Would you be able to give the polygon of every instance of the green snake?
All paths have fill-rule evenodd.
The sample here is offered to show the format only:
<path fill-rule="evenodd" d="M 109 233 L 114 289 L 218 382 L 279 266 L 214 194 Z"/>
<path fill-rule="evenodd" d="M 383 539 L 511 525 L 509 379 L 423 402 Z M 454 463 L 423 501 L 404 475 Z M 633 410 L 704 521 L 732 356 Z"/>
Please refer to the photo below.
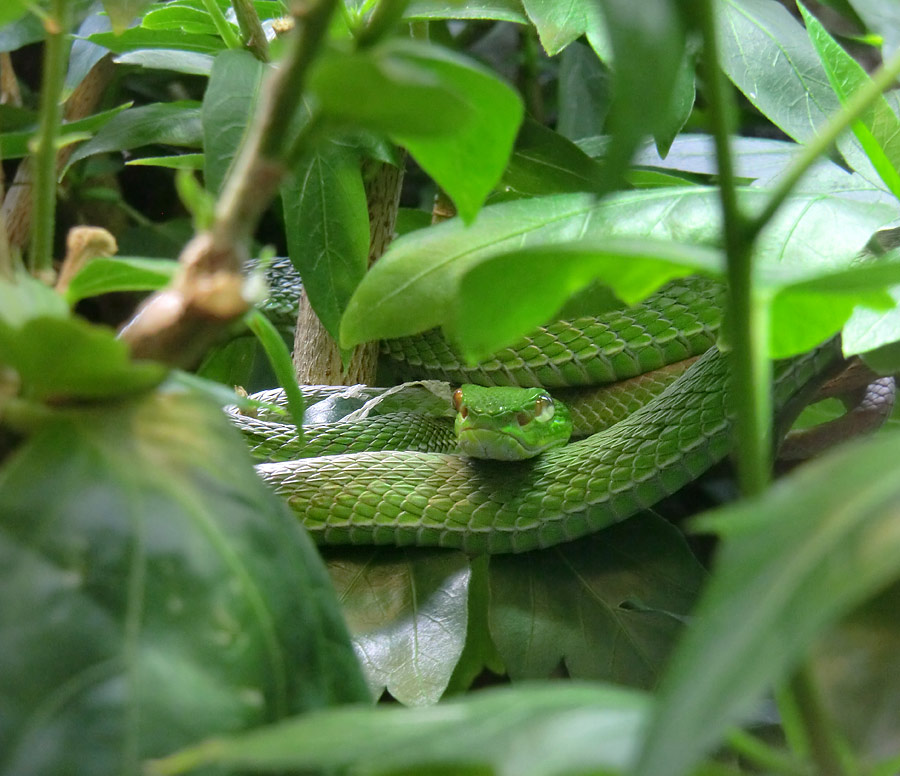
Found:
<path fill-rule="evenodd" d="M 625 388 L 612 387 L 613 421 L 635 403 L 647 402 L 621 420 L 571 444 L 550 447 L 536 457 L 518 461 L 482 460 L 462 454 L 434 452 L 428 441 L 418 449 L 351 453 L 259 464 L 256 470 L 288 503 L 317 542 L 324 544 L 424 545 L 459 548 L 472 553 L 520 552 L 549 546 L 594 532 L 644 509 L 693 480 L 729 452 L 731 445 L 727 359 L 714 345 L 721 318 L 721 286 L 703 278 L 675 280 L 639 306 L 598 317 L 550 324 L 475 367 L 466 367 L 449 344 L 435 333 L 385 342 L 383 350 L 411 380 L 430 376 L 458 383 L 540 386 L 523 403 L 540 414 L 545 390 L 626 380 Z M 838 346 L 831 344 L 775 365 L 775 406 L 780 409 L 838 358 Z M 394 414 L 342 432 L 353 442 L 380 433 L 377 426 L 396 426 Z M 571 403 L 576 426 L 589 431 L 585 416 L 608 413 L 576 398 Z M 680 375 L 647 389 L 641 375 L 663 373 L 686 363 L 692 364 Z M 258 439 L 266 439 L 266 430 L 257 429 Z"/>

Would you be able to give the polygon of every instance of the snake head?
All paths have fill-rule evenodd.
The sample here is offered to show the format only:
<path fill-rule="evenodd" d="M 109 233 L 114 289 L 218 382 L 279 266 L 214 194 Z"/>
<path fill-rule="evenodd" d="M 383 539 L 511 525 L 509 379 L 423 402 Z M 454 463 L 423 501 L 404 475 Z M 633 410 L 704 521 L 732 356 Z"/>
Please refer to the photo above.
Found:
<path fill-rule="evenodd" d="M 572 433 L 572 420 L 567 407 L 540 388 L 487 387 L 465 384 L 455 391 L 453 401 L 457 414 L 455 424 L 459 452 L 470 457 L 504 460 L 522 460 L 533 457 L 548 449 L 565 444 Z"/>

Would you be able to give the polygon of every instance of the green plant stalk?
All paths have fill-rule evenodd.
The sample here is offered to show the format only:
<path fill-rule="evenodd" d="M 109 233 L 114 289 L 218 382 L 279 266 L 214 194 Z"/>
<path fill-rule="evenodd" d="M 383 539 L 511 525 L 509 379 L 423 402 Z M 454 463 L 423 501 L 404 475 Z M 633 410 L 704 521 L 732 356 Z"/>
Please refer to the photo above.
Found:
<path fill-rule="evenodd" d="M 788 754 L 778 750 L 756 737 L 740 729 L 735 729 L 728 735 L 727 742 L 730 749 L 763 771 L 781 774 L 785 776 L 808 776 L 808 771 L 806 767 Z"/>
<path fill-rule="evenodd" d="M 253 232 L 263 211 L 276 191 L 289 167 L 285 159 L 285 150 L 292 146 L 289 136 L 302 95 L 306 72 L 323 40 L 337 0 L 321 0 L 295 18 L 296 28 L 289 37 L 281 67 L 270 74 L 261 100 L 260 119 L 252 128 L 226 181 L 216 208 L 214 231 L 223 244 L 244 244 Z"/>
<path fill-rule="evenodd" d="M 28 265 L 31 273 L 36 276 L 48 276 L 52 270 L 55 218 L 57 174 L 57 147 L 62 117 L 62 95 L 68 51 L 70 46 L 69 29 L 71 25 L 72 10 L 70 0 L 52 0 L 48 15 L 44 22 L 48 33 L 45 42 L 39 113 L 38 134 L 34 141 L 32 161 L 33 169 L 33 218 Z"/>
<path fill-rule="evenodd" d="M 732 400 L 736 418 L 736 444 L 739 484 L 745 498 L 762 493 L 769 483 L 771 464 L 771 430 L 773 411 L 771 392 L 772 369 L 767 350 L 768 330 L 767 311 L 762 300 L 754 294 L 752 279 L 752 251 L 755 234 L 748 227 L 748 222 L 740 210 L 730 148 L 730 117 L 733 113 L 733 95 L 720 68 L 713 2 L 703 0 L 696 6 L 703 39 L 703 61 L 710 105 L 709 111 L 717 154 L 728 284 L 727 306 L 729 342 L 732 349 Z"/>
<path fill-rule="evenodd" d="M 268 42 L 257 12 L 251 0 L 231 0 L 231 4 L 240 28 L 244 44 L 251 53 L 262 62 L 269 62 L 269 53 Z"/>
<path fill-rule="evenodd" d="M 219 34 L 229 49 L 237 49 L 242 47 L 242 43 L 235 32 L 233 27 L 223 15 L 215 0 L 203 0 L 203 4 L 210 16 Z"/>
<path fill-rule="evenodd" d="M 815 766 L 815 771 L 818 776 L 849 776 L 853 771 L 846 767 L 839 743 L 839 736 L 823 706 L 820 696 L 808 668 L 803 667 L 794 674 L 789 683 L 788 691 L 791 697 L 793 707 L 802 725 L 809 755 Z"/>
<path fill-rule="evenodd" d="M 357 35 L 357 46 L 361 48 L 371 45 L 377 42 L 399 22 L 410 0 L 379 0 L 372 13 L 367 24 Z"/>
<path fill-rule="evenodd" d="M 752 236 L 758 234 L 787 198 L 793 189 L 813 163 L 830 149 L 841 134 L 849 128 L 900 75 L 900 50 L 874 73 L 870 82 L 856 92 L 844 105 L 843 109 L 828 121 L 822 129 L 803 148 L 802 152 L 778 183 L 762 211 L 749 222 L 748 227 Z"/>

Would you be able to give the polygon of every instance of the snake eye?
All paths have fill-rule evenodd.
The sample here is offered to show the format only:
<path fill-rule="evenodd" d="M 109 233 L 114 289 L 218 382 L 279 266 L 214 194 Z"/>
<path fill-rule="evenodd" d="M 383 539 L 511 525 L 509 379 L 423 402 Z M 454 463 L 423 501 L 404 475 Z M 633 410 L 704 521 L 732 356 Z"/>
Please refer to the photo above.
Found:
<path fill-rule="evenodd" d="M 545 394 L 538 397 L 535 402 L 534 415 L 537 420 L 543 422 L 549 421 L 554 415 L 555 410 L 552 398 Z"/>
<path fill-rule="evenodd" d="M 516 416 L 517 423 L 521 426 L 525 426 L 533 419 L 532 415 L 526 412 L 519 412 Z"/>

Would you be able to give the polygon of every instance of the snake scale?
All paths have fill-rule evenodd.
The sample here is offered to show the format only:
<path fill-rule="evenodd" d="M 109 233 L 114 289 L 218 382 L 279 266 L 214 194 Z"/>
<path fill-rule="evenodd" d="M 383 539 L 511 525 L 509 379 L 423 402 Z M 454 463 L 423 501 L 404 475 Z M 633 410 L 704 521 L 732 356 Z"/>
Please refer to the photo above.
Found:
<path fill-rule="evenodd" d="M 516 462 L 477 460 L 454 454 L 403 450 L 352 453 L 260 464 L 257 472 L 286 500 L 316 541 L 323 544 L 417 545 L 451 547 L 474 553 L 522 552 L 574 539 L 626 518 L 689 483 L 729 452 L 731 445 L 727 358 L 713 346 L 721 319 L 721 286 L 707 279 L 690 278 L 673 281 L 636 308 L 546 326 L 473 368 L 463 364 L 449 345 L 435 333 L 386 342 L 382 348 L 408 378 L 435 377 L 457 383 L 540 385 L 553 388 L 623 380 L 700 355 L 699 359 L 657 395 L 622 420 L 572 444 L 550 450 L 535 458 Z M 839 349 L 834 343 L 775 365 L 775 406 L 781 408 L 837 358 Z M 354 439 L 365 433 L 355 429 L 344 435 Z"/>

